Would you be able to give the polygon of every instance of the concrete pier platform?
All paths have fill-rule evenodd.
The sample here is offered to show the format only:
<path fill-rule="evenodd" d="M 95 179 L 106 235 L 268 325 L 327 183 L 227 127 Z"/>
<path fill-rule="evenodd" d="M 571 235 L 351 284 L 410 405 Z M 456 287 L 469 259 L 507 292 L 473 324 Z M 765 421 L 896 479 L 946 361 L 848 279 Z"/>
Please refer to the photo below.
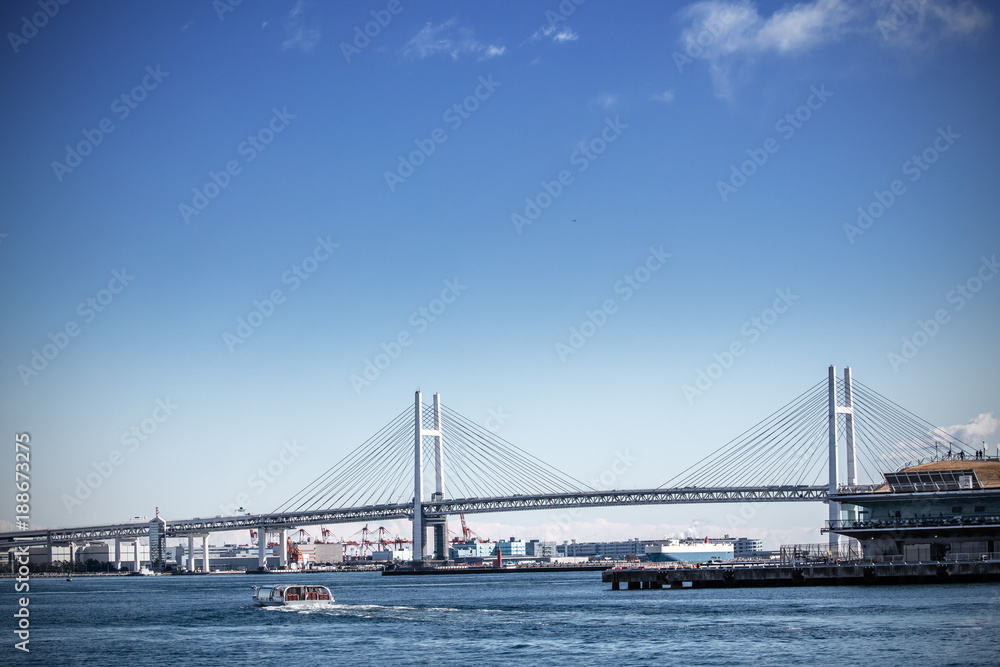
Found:
<path fill-rule="evenodd" d="M 805 565 L 753 565 L 715 566 L 695 568 L 626 568 L 606 570 L 602 575 L 602 582 L 611 583 L 612 590 L 703 588 L 869 585 L 994 582 L 1000 582 L 1000 560 L 972 562 L 885 563 L 864 563 Z"/>

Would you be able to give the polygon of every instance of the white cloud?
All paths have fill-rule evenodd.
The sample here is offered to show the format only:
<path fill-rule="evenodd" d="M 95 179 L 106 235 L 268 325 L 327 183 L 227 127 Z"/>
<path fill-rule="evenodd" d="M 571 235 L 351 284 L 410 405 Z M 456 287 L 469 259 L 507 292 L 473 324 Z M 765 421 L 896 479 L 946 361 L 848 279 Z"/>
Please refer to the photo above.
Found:
<path fill-rule="evenodd" d="M 306 25 L 305 14 L 309 6 L 304 0 L 297 0 L 285 21 L 286 38 L 282 44 L 284 50 L 296 48 L 306 52 L 317 46 L 321 38 L 321 31 L 314 25 Z"/>
<path fill-rule="evenodd" d="M 660 93 L 651 96 L 650 100 L 662 102 L 669 104 L 674 101 L 675 97 L 673 90 L 667 90 Z"/>
<path fill-rule="evenodd" d="M 484 59 L 497 56 L 502 55 L 506 52 L 506 47 L 502 46 L 498 47 L 494 45 L 490 45 L 486 50 L 484 54 L 480 59 Z"/>
<path fill-rule="evenodd" d="M 500 539 L 515 536 L 526 540 L 539 539 L 560 543 L 574 539 L 578 542 L 627 540 L 637 538 L 644 540 L 671 538 L 692 538 L 707 537 L 720 538 L 727 534 L 747 535 L 764 539 L 766 549 L 778 549 L 781 544 L 812 543 L 820 541 L 818 526 L 786 525 L 779 529 L 768 529 L 761 526 L 735 526 L 703 520 L 694 519 L 688 524 L 652 523 L 629 523 L 612 521 L 602 518 L 587 519 L 583 517 L 569 521 L 554 521 L 538 525 L 526 525 L 487 520 L 480 516 L 470 521 L 470 527 L 483 538 Z"/>
<path fill-rule="evenodd" d="M 549 25 L 538 29 L 526 41 L 535 43 L 545 38 L 551 37 L 553 43 L 562 43 L 579 40 L 579 35 L 568 26 L 560 28 L 554 25 Z"/>
<path fill-rule="evenodd" d="M 965 424 L 951 426 L 944 429 L 945 431 L 966 443 L 975 447 L 985 440 L 989 436 L 996 432 L 1000 425 L 1000 421 L 991 413 L 982 413 Z"/>
<path fill-rule="evenodd" d="M 557 43 L 572 41 L 576 41 L 579 37 L 571 28 L 564 28 L 554 35 L 553 41 Z"/>
<path fill-rule="evenodd" d="M 991 16 L 969 0 L 878 0 L 868 4 L 850 3 L 845 0 L 813 0 L 783 7 L 769 16 L 760 15 L 755 4 L 747 0 L 702 0 L 682 10 L 679 17 L 690 25 L 681 32 L 681 48 L 675 57 L 706 61 L 718 97 L 731 97 L 731 81 L 737 70 L 764 56 L 792 57 L 848 38 L 867 34 L 894 46 L 924 48 L 944 40 L 964 37 L 983 30 L 991 23 Z"/>
<path fill-rule="evenodd" d="M 457 20 L 453 18 L 439 25 L 428 23 L 412 38 L 404 45 L 402 53 L 405 57 L 421 59 L 443 53 L 456 60 L 462 55 L 478 55 L 480 60 L 503 55 L 506 51 L 506 47 L 495 44 L 481 42 L 476 39 L 472 30 L 464 27 L 457 27 Z"/>

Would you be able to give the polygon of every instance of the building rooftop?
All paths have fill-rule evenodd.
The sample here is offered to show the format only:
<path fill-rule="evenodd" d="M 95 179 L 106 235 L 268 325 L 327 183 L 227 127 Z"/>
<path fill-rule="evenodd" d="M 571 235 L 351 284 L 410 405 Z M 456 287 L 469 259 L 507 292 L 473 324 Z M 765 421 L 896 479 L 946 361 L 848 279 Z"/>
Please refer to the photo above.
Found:
<path fill-rule="evenodd" d="M 1000 488 L 1000 460 L 996 459 L 988 460 L 952 460 L 936 461 L 912 466 L 899 471 L 896 475 L 903 473 L 944 473 L 951 472 L 956 473 L 964 471 L 974 471 L 981 488 Z M 880 492 L 886 492 L 890 490 L 888 484 L 883 484 L 875 491 Z"/>

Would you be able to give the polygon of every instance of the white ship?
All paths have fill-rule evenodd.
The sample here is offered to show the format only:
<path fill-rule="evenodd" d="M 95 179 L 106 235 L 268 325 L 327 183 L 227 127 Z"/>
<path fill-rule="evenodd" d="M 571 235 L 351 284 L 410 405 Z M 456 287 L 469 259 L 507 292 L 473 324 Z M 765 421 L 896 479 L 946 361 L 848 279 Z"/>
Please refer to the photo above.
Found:
<path fill-rule="evenodd" d="M 706 538 L 702 540 L 690 540 L 668 539 L 656 542 L 645 547 L 645 554 L 651 562 L 677 562 L 700 563 L 712 561 L 725 561 L 734 559 L 734 543 L 721 540 L 710 540 Z"/>

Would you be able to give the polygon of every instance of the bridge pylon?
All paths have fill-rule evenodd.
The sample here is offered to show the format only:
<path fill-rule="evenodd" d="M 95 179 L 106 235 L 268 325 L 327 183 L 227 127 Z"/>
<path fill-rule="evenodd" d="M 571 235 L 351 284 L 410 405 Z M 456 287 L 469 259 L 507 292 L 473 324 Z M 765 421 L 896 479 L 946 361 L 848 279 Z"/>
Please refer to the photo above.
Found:
<path fill-rule="evenodd" d="M 423 437 L 434 437 L 435 483 L 435 490 L 432 494 L 431 501 L 444 501 L 445 479 L 440 394 L 433 394 L 433 428 L 423 428 L 423 413 L 422 394 L 418 389 L 415 393 L 414 416 L 414 497 L 412 558 L 414 562 L 423 562 L 425 555 L 426 528 L 433 528 L 433 558 L 440 560 L 447 560 L 447 520 L 445 515 L 426 516 L 423 511 Z"/>
<path fill-rule="evenodd" d="M 837 381 L 836 366 L 830 365 L 828 377 L 828 409 L 829 485 L 829 498 L 835 497 L 839 492 L 839 464 L 837 414 L 845 414 L 846 471 L 848 485 L 856 485 L 856 480 L 853 394 L 851 370 L 849 366 L 844 368 L 844 405 L 840 405 L 837 396 Z M 827 501 L 829 508 L 829 518 L 831 522 L 843 519 L 841 504 L 831 499 Z M 840 534 L 829 532 L 829 544 L 832 549 L 840 549 Z"/>

